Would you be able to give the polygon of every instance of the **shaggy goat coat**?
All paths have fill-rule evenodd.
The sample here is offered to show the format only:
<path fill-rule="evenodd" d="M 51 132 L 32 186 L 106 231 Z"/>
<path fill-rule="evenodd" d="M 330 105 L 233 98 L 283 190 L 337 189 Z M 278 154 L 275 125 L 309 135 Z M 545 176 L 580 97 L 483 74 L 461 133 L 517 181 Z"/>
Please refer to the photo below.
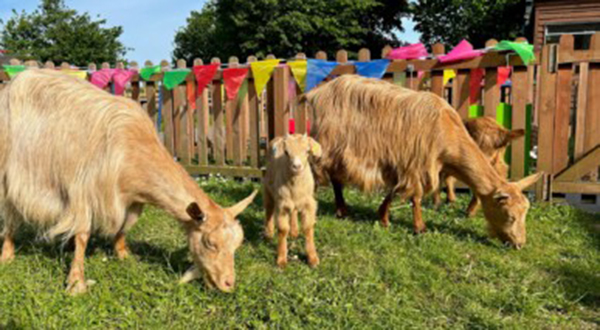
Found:
<path fill-rule="evenodd" d="M 47 227 L 47 235 L 51 238 L 60 235 L 66 239 L 78 233 L 94 230 L 105 235 L 114 235 L 124 227 L 127 207 L 133 202 L 133 187 L 141 187 L 140 180 L 153 176 L 152 182 L 165 181 L 158 166 L 170 170 L 180 187 L 174 187 L 173 192 L 163 192 L 166 196 L 193 183 L 179 167 L 172 160 L 158 139 L 152 121 L 135 102 L 121 97 L 114 97 L 86 82 L 75 78 L 66 79 L 63 74 L 46 70 L 27 70 L 16 77 L 0 94 L 0 170 L 1 186 L 0 205 L 3 209 L 4 221 L 22 220 Z"/>
<path fill-rule="evenodd" d="M 361 190 L 369 191 L 386 185 L 408 196 L 425 194 L 438 187 L 441 164 L 439 159 L 445 129 L 442 120 L 444 114 L 458 124 L 466 135 L 459 116 L 445 101 L 428 93 L 416 92 L 386 82 L 349 75 L 344 75 L 306 94 L 306 100 L 315 110 L 316 118 L 312 134 L 323 147 L 323 156 L 318 164 L 316 171 L 321 180 L 326 173 L 338 181 L 356 184 Z"/>

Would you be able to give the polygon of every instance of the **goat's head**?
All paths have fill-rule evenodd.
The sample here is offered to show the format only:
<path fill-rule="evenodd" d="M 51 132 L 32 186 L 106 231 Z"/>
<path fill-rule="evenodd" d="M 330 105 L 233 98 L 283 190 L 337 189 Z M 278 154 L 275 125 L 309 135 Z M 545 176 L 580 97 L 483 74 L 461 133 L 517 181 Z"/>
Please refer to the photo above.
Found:
<path fill-rule="evenodd" d="M 490 236 L 498 238 L 503 242 L 509 244 L 518 249 L 524 246 L 526 242 L 526 227 L 525 223 L 526 217 L 530 204 L 522 190 L 533 184 L 542 176 L 541 172 L 527 177 L 517 182 L 512 182 L 504 184 L 491 194 L 484 196 L 480 196 L 485 216 L 488 223 L 488 228 Z"/>
<path fill-rule="evenodd" d="M 295 134 L 293 135 L 288 135 L 282 138 L 276 138 L 271 142 L 272 156 L 273 160 L 280 162 L 281 166 L 285 166 L 289 170 L 292 175 L 297 175 L 309 168 L 309 161 L 310 157 L 320 158 L 322 154 L 321 145 L 312 138 L 305 135 Z"/>
<path fill-rule="evenodd" d="M 234 256 L 235 252 L 241 245 L 244 237 L 242 228 L 235 217 L 251 204 L 258 191 L 254 191 L 251 195 L 232 207 L 222 208 L 214 203 L 205 209 L 201 209 L 197 203 L 191 203 L 186 210 L 190 218 L 184 222 L 187 231 L 189 244 L 194 260 L 196 277 L 203 276 L 206 284 L 210 287 L 215 287 L 224 292 L 229 292 L 233 290 L 235 285 L 235 279 Z"/>

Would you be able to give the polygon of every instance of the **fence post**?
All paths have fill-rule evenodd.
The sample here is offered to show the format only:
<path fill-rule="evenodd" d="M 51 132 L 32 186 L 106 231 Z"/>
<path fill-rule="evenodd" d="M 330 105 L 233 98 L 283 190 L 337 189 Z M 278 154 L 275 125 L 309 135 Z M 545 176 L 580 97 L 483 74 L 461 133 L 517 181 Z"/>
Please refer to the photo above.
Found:
<path fill-rule="evenodd" d="M 484 115 L 496 118 L 496 113 L 500 100 L 500 88 L 497 84 L 497 68 L 488 68 L 485 72 L 484 95 Z M 497 44 L 497 42 L 495 39 L 491 39 L 486 42 L 485 47 L 491 47 Z"/>
<path fill-rule="evenodd" d="M 225 161 L 224 154 L 225 150 L 224 139 L 224 120 L 223 105 L 222 70 L 219 71 L 221 79 L 213 80 L 212 87 L 212 98 L 214 127 L 213 132 L 213 146 L 214 154 L 217 165 L 224 165 Z M 221 60 L 218 58 L 212 58 L 211 63 L 221 64 Z"/>
<path fill-rule="evenodd" d="M 208 165 L 208 149 L 207 138 L 209 131 L 209 121 L 208 86 L 206 86 L 201 94 L 196 94 L 196 102 L 197 124 L 197 145 L 198 161 L 199 165 Z M 202 59 L 194 59 L 194 66 L 199 66 L 204 64 Z"/>
<path fill-rule="evenodd" d="M 444 93 L 443 74 L 443 70 L 436 70 L 431 72 L 431 91 L 435 94 L 443 98 L 444 97 Z M 433 55 L 439 56 L 445 54 L 445 47 L 442 43 L 437 43 L 432 46 Z"/>
<path fill-rule="evenodd" d="M 260 160 L 260 133 L 262 108 L 260 107 L 259 96 L 256 91 L 255 87 L 254 78 L 248 80 L 248 93 L 247 97 L 249 104 L 249 126 L 250 124 L 249 132 L 250 146 L 249 150 L 250 158 L 250 165 L 255 168 L 260 168 L 259 158 Z M 254 56 L 250 56 L 247 59 L 248 64 L 254 62 L 258 59 Z"/>
<path fill-rule="evenodd" d="M 236 117 L 236 113 L 237 104 L 236 99 L 230 100 L 228 94 L 225 103 L 226 137 L 226 159 L 229 161 L 233 161 L 237 164 L 240 152 L 239 147 L 239 127 L 234 127 L 234 120 L 237 126 L 239 123 Z M 235 68 L 239 67 L 239 61 L 237 57 L 233 56 L 229 58 L 228 65 L 229 68 Z"/>
<path fill-rule="evenodd" d="M 307 111 L 311 111 L 306 107 L 306 103 L 300 105 L 299 101 L 302 96 L 302 91 L 297 83 L 296 85 L 296 103 L 295 124 L 295 128 L 297 133 L 304 134 L 308 132 L 309 123 L 308 118 L 312 118 Z M 306 60 L 306 55 L 303 53 L 298 53 L 295 58 L 297 60 Z"/>
<path fill-rule="evenodd" d="M 540 72 L 540 102 L 535 106 L 539 106 L 539 117 L 538 162 L 537 167 L 538 171 L 544 172 L 544 179 L 539 182 L 536 186 L 536 199 L 541 200 L 551 199 L 550 179 L 553 174 L 553 153 L 554 131 L 554 114 L 556 106 L 556 92 L 557 74 L 548 68 L 550 63 L 549 58 L 552 52 L 556 53 L 556 45 L 545 45 L 542 50 Z"/>
<path fill-rule="evenodd" d="M 553 174 L 558 172 L 567 167 L 569 160 L 569 153 L 570 117 L 571 103 L 572 81 L 573 68 L 571 63 L 558 65 L 557 87 L 556 96 L 557 100 L 554 121 L 553 165 Z M 574 49 L 574 39 L 573 35 L 562 35 L 559 42 L 558 57 L 560 58 L 563 54 L 572 53 Z"/>
<path fill-rule="evenodd" d="M 139 103 L 141 101 L 139 100 L 140 94 L 140 84 L 139 77 L 138 75 L 138 79 L 134 80 L 135 79 L 131 79 L 132 95 L 132 99 Z M 138 69 L 138 63 L 135 61 L 133 61 L 129 63 L 129 69 L 137 71 Z"/>
<path fill-rule="evenodd" d="M 174 157 L 176 152 L 175 147 L 175 130 L 173 120 L 174 120 L 173 113 L 173 92 L 169 90 L 162 84 L 161 88 L 162 90 L 162 117 L 164 121 L 164 140 L 167 149 Z M 163 59 L 160 63 L 163 71 L 168 70 L 169 66 L 169 62 Z"/>
<path fill-rule="evenodd" d="M 273 133 L 274 137 L 285 135 L 288 131 L 289 115 L 288 89 L 289 77 L 289 67 L 285 66 L 275 68 L 273 77 L 274 93 L 274 113 L 273 115 L 274 123 L 273 127 L 274 131 Z"/>
<path fill-rule="evenodd" d="M 149 116 L 153 118 L 156 114 L 157 110 L 156 95 L 156 87 L 155 82 L 150 79 L 145 82 L 145 87 L 147 103 L 146 104 L 146 110 Z M 150 61 L 145 61 L 145 67 L 152 67 L 153 63 Z M 141 75 L 140 78 L 141 80 Z"/>
<path fill-rule="evenodd" d="M 600 121 L 600 93 L 599 89 L 600 83 L 600 66 L 596 63 L 590 63 L 588 73 L 587 95 L 585 120 L 586 124 L 584 146 L 586 152 L 590 151 L 600 143 L 600 130 L 597 126 Z M 600 33 L 596 32 L 591 38 L 589 53 L 594 56 L 592 57 L 598 58 L 600 54 Z M 589 174 L 589 176 L 592 181 L 598 181 L 598 169 Z"/>
<path fill-rule="evenodd" d="M 526 136 L 511 143 L 511 155 L 510 176 L 513 181 L 524 177 L 528 173 L 525 173 L 529 150 L 527 150 L 525 141 L 532 132 L 526 130 L 528 113 L 528 97 L 529 87 L 533 82 L 529 79 L 528 66 L 516 66 L 513 71 L 512 78 L 512 129 L 524 129 Z M 526 42 L 526 40 L 517 39 L 517 42 Z"/>

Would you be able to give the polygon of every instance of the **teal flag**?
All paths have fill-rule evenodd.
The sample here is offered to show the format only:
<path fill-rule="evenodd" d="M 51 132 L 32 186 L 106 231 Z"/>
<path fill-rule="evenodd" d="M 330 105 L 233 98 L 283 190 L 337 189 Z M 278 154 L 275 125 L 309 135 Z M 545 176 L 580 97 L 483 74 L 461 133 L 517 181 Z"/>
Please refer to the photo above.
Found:
<path fill-rule="evenodd" d="M 185 80 L 187 76 L 191 71 L 192 70 L 186 69 L 177 69 L 175 70 L 169 71 L 165 71 L 164 74 L 163 82 L 165 86 L 168 90 L 172 90 L 172 89 L 180 84 Z"/>

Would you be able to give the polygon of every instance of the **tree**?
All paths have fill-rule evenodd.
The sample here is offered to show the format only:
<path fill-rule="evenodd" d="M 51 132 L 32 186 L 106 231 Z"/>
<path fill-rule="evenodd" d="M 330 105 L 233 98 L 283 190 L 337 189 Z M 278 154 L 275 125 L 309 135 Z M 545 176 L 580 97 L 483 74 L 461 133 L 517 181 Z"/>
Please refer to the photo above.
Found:
<path fill-rule="evenodd" d="M 31 13 L 13 11 L 13 16 L 5 22 L 0 21 L 4 27 L 0 34 L 0 46 L 24 59 L 32 59 L 44 62 L 50 60 L 58 62 L 65 61 L 78 66 L 84 66 L 91 62 L 114 62 L 123 58 L 127 50 L 119 40 L 124 30 L 120 26 L 109 28 L 103 27 L 106 23 L 105 19 L 92 20 L 88 13 L 79 14 L 74 10 L 67 8 L 62 0 L 43 0 L 38 8 Z"/>
<path fill-rule="evenodd" d="M 271 53 L 283 58 L 293 56 L 300 51 L 312 55 L 320 50 L 328 51 L 330 55 L 339 49 L 354 51 L 366 46 L 377 55 L 386 44 L 397 45 L 399 41 L 393 32 L 402 31 L 401 18 L 408 13 L 408 2 L 403 0 L 213 0 L 199 12 L 192 12 L 186 26 L 180 29 L 175 36 L 174 59 L 183 58 L 191 62 L 193 58 L 198 57 L 206 61 L 214 55 L 226 60 L 232 54 L 243 60 L 250 55 L 263 57 Z"/>
<path fill-rule="evenodd" d="M 525 0 L 418 0 L 412 6 L 413 19 L 416 23 L 415 29 L 421 33 L 421 41 L 429 45 L 439 42 L 448 45 L 455 45 L 463 39 L 467 39 L 476 48 L 484 47 L 486 41 L 493 38 L 498 40 L 505 39 L 513 39 L 523 35 L 525 23 Z"/>

